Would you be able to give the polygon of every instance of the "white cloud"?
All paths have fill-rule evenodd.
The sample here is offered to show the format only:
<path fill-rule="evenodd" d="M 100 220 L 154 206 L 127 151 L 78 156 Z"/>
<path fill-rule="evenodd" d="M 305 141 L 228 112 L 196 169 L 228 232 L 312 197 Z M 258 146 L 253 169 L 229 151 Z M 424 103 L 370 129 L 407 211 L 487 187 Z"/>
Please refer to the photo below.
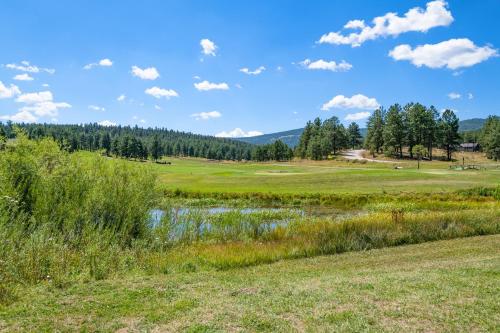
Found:
<path fill-rule="evenodd" d="M 50 85 L 46 83 L 42 84 L 42 87 L 49 87 Z"/>
<path fill-rule="evenodd" d="M 407 60 L 417 67 L 426 66 L 430 68 L 440 68 L 445 67 L 453 70 L 464 67 L 469 67 L 484 61 L 491 57 L 498 55 L 497 51 L 489 46 L 479 47 L 475 45 L 472 41 L 466 38 L 452 39 L 435 44 L 427 44 L 418 46 L 412 49 L 410 45 L 405 44 L 397 46 L 389 52 L 389 56 L 396 60 Z"/>
<path fill-rule="evenodd" d="M 372 110 L 377 108 L 380 106 L 375 98 L 370 98 L 361 94 L 357 94 L 350 97 L 346 97 L 343 95 L 338 95 L 333 98 L 329 101 L 323 105 L 321 109 L 325 111 L 329 110 L 332 108 L 357 109 L 365 109 Z"/>
<path fill-rule="evenodd" d="M 32 81 L 35 79 L 28 74 L 26 73 L 22 73 L 24 74 L 19 74 L 13 77 L 14 80 L 23 81 Z"/>
<path fill-rule="evenodd" d="M 143 69 L 140 68 L 136 66 L 132 66 L 131 73 L 132 71 L 132 75 L 140 78 L 144 80 L 154 80 L 160 77 L 159 73 L 155 67 L 151 67 Z"/>
<path fill-rule="evenodd" d="M 447 95 L 450 99 L 454 100 L 452 99 L 460 99 L 461 97 L 461 95 L 460 94 L 455 92 L 452 92 Z"/>
<path fill-rule="evenodd" d="M 365 119 L 369 117 L 371 113 L 369 112 L 357 112 L 359 113 L 347 114 L 345 118 L 345 120 L 354 121 Z"/>
<path fill-rule="evenodd" d="M 195 113 L 190 116 L 191 117 L 195 118 L 197 120 L 207 120 L 216 118 L 220 118 L 222 115 L 220 112 L 216 111 L 210 111 L 212 112 L 207 112 Z"/>
<path fill-rule="evenodd" d="M 214 55 L 216 55 L 215 50 L 216 52 L 217 47 L 214 42 L 208 39 L 202 39 L 200 42 L 200 44 L 202 48 L 202 53 L 206 55 L 216 56 Z"/>
<path fill-rule="evenodd" d="M 197 80 L 201 80 L 201 77 L 197 75 L 196 75 L 192 77 L 194 78 L 193 79 Z"/>
<path fill-rule="evenodd" d="M 15 85 L 11 84 L 10 87 L 8 87 L 3 84 L 4 83 L 0 81 L 0 99 L 12 98 L 13 97 L 16 95 L 22 94 L 19 88 Z"/>
<path fill-rule="evenodd" d="M 34 73 L 47 72 L 45 73 L 53 74 L 55 73 L 55 69 L 46 68 L 42 68 L 34 65 L 32 65 L 27 61 L 22 61 L 20 65 L 12 63 L 10 64 L 6 64 L 5 67 L 10 69 L 27 72 Z"/>
<path fill-rule="evenodd" d="M 257 131 L 250 131 L 246 132 L 240 128 L 234 128 L 236 129 L 227 132 L 225 131 L 215 134 L 216 137 L 226 137 L 230 138 L 245 137 L 249 137 L 263 135 L 263 132 Z"/>
<path fill-rule="evenodd" d="M 109 120 L 104 120 L 100 122 L 98 122 L 98 126 L 99 125 L 107 127 L 117 126 L 117 123 L 113 122 Z"/>
<path fill-rule="evenodd" d="M 262 73 L 266 68 L 263 66 L 261 66 L 259 67 L 253 71 L 249 70 L 249 68 L 242 68 L 241 67 L 240 72 L 244 73 L 248 75 L 258 75 Z"/>
<path fill-rule="evenodd" d="M 93 63 L 88 64 L 83 67 L 83 69 L 88 70 L 92 69 L 92 68 L 97 66 L 104 67 L 110 67 L 114 64 L 113 63 L 110 59 L 106 58 L 105 59 L 101 59 L 99 62 Z"/>
<path fill-rule="evenodd" d="M 126 98 L 127 97 L 123 94 L 119 95 L 121 96 L 118 96 L 116 100 L 120 102 L 125 100 Z"/>
<path fill-rule="evenodd" d="M 277 66 L 276 69 L 278 71 L 282 71 L 283 69 L 283 67 L 281 66 Z"/>
<path fill-rule="evenodd" d="M 344 26 L 345 29 L 361 29 L 365 28 L 366 24 L 365 26 L 364 20 L 350 20 L 352 21 L 348 21 Z"/>
<path fill-rule="evenodd" d="M 95 105 L 89 105 L 88 108 L 94 111 L 104 111 L 107 110 L 103 107 L 102 107 Z"/>
<path fill-rule="evenodd" d="M 322 36 L 318 42 L 320 43 L 339 44 L 346 44 L 356 48 L 366 41 L 376 39 L 380 37 L 395 36 L 407 32 L 414 31 L 425 32 L 432 28 L 442 26 L 447 26 L 453 22 L 453 18 L 451 12 L 447 10 L 447 3 L 442 0 L 427 2 L 425 10 L 419 7 L 412 8 L 402 16 L 398 16 L 397 13 L 389 12 L 382 16 L 376 17 L 372 20 L 373 26 L 366 26 L 362 20 L 350 20 L 343 28 L 350 29 L 362 29 L 358 32 L 352 32 L 345 35 L 340 32 L 331 32 Z"/>
<path fill-rule="evenodd" d="M 19 111 L 33 113 L 37 116 L 42 117 L 57 117 L 59 109 L 69 108 L 73 107 L 69 103 L 63 102 L 54 102 L 52 93 L 49 91 L 43 91 L 36 93 L 28 93 L 20 95 L 16 100 L 16 102 L 24 103 L 28 105 L 19 109 Z"/>
<path fill-rule="evenodd" d="M 474 98 L 473 94 L 472 93 L 468 93 L 468 98 L 469 100 Z"/>
<path fill-rule="evenodd" d="M 240 89 L 244 88 L 238 83 L 236 83 L 235 86 L 236 88 Z"/>
<path fill-rule="evenodd" d="M 150 88 L 145 90 L 145 93 L 159 99 L 163 97 L 167 99 L 169 99 L 172 97 L 178 97 L 178 93 L 175 91 L 171 89 L 163 89 L 155 86 L 155 87 Z"/>
<path fill-rule="evenodd" d="M 41 117 L 57 117 L 59 109 L 69 108 L 73 107 L 70 104 L 63 102 L 44 101 L 46 102 L 39 102 L 29 106 L 22 107 L 19 111 L 24 111 L 31 112 Z"/>
<path fill-rule="evenodd" d="M 219 90 L 227 90 L 229 89 L 229 85 L 228 87 L 227 83 L 212 83 L 206 80 L 198 83 L 196 83 L 194 84 L 195 88 L 200 91 Z"/>
<path fill-rule="evenodd" d="M 321 59 L 313 62 L 309 59 L 305 59 L 305 60 L 299 63 L 299 64 L 308 69 L 315 70 L 329 70 L 335 72 L 343 71 L 347 71 L 351 69 L 352 65 L 348 63 L 343 60 L 339 63 L 337 63 L 334 61 L 329 61 L 329 62 Z"/>
<path fill-rule="evenodd" d="M 0 116 L 0 119 L 5 120 L 9 120 L 18 123 L 33 123 L 37 121 L 37 117 L 34 116 L 34 115 L 27 111 L 21 111 L 13 115 L 7 116 Z"/>
<path fill-rule="evenodd" d="M 154 108 L 159 111 L 163 110 L 162 109 L 159 105 L 154 105 Z"/>
<path fill-rule="evenodd" d="M 19 96 L 16 100 L 16 102 L 20 102 L 24 103 L 29 104 L 41 103 L 53 100 L 53 96 L 51 92 L 49 91 L 41 91 L 43 92 L 33 93 L 26 93 Z"/>
<path fill-rule="evenodd" d="M 16 102 L 31 104 L 47 102 L 52 101 L 52 93 L 49 91 L 40 91 L 42 92 L 34 93 L 29 93 L 20 95 L 16 100 Z"/>

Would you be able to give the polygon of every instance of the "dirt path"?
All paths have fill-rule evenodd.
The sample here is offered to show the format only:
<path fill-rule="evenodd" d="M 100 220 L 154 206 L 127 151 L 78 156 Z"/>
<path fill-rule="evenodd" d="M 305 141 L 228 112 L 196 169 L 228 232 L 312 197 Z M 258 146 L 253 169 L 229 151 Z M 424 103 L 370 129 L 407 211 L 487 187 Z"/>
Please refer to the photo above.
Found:
<path fill-rule="evenodd" d="M 364 160 L 373 162 L 386 163 L 395 163 L 397 162 L 384 160 L 371 159 L 363 157 L 363 155 L 362 153 L 366 150 L 349 150 L 341 155 L 343 156 L 343 157 L 350 160 L 354 160 L 355 159 L 360 160 Z"/>

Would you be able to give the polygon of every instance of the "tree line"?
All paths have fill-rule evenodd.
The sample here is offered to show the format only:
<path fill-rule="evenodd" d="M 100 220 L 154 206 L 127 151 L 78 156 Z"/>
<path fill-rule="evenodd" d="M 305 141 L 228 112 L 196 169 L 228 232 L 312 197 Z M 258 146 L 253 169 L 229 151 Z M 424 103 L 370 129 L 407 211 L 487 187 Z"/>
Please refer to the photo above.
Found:
<path fill-rule="evenodd" d="M 334 116 L 323 121 L 317 117 L 313 122 L 309 121 L 306 125 L 302 134 L 299 140 L 299 144 L 295 149 L 295 156 L 302 158 L 306 158 L 316 160 L 321 160 L 326 158 L 333 153 L 334 155 L 343 149 L 360 147 L 363 141 L 359 126 L 354 121 L 346 128 L 340 122 L 338 118 Z"/>
<path fill-rule="evenodd" d="M 390 106 L 387 110 L 381 107 L 375 110 L 369 118 L 367 124 L 367 131 L 364 141 L 358 125 L 353 122 L 346 129 L 336 116 L 322 121 L 318 118 L 307 123 L 295 151 L 295 157 L 319 160 L 324 159 L 336 154 L 343 149 L 364 147 L 372 154 L 382 153 L 391 157 L 402 158 L 406 156 L 414 158 L 428 157 L 431 161 L 433 157 L 433 148 L 440 148 L 446 151 L 446 159 L 451 160 L 453 152 L 457 150 L 460 142 L 465 139 L 474 136 L 482 149 L 488 157 L 496 160 L 500 159 L 500 118 L 496 116 L 489 116 L 482 130 L 472 133 L 467 133 L 462 136 L 459 132 L 459 119 L 452 110 L 445 110 L 440 114 L 433 106 L 427 107 L 419 103 L 410 103 L 403 106 L 396 104 Z"/>
<path fill-rule="evenodd" d="M 71 152 L 80 150 L 95 151 L 100 151 L 109 156 L 116 156 L 126 158 L 159 160 L 164 156 L 191 157 L 197 157 L 216 160 L 256 160 L 261 161 L 290 159 L 293 155 L 285 144 L 279 141 L 269 145 L 255 146 L 241 141 L 176 131 L 163 128 L 145 128 L 125 126 L 117 126 L 107 127 L 96 124 L 72 125 L 46 124 L 14 124 L 10 122 L 0 123 L 0 136 L 9 139 L 16 137 L 15 127 L 19 127 L 24 130 L 30 139 L 38 139 L 46 137 L 51 137 L 64 149 Z"/>

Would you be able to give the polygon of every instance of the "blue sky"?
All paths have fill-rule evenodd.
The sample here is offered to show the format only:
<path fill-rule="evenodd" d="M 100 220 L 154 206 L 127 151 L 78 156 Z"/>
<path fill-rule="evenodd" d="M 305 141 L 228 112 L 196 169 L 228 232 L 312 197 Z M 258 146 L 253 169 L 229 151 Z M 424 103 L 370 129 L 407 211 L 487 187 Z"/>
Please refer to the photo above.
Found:
<path fill-rule="evenodd" d="M 316 117 L 326 118 L 335 115 L 346 125 L 353 119 L 364 127 L 368 115 L 379 105 L 417 101 L 440 109 L 453 108 L 461 119 L 499 114 L 500 63 L 498 55 L 500 44 L 500 29 L 496 23 L 500 12 L 500 3 L 494 0 L 470 1 L 147 1 L 70 1 L 62 5 L 60 1 L 19 1 L 3 2 L 0 14 L 1 43 L 0 62 L 0 121 L 76 123 L 98 122 L 149 127 L 161 127 L 214 135 L 251 135 L 297 128 Z"/>

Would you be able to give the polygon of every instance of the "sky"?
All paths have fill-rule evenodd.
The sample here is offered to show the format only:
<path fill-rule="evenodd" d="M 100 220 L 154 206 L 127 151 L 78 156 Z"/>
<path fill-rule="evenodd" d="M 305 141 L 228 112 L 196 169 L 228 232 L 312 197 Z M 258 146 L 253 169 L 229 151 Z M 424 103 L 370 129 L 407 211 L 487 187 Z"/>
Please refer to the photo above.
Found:
<path fill-rule="evenodd" d="M 218 136 L 249 136 L 303 127 L 308 120 L 336 116 L 346 125 L 355 120 L 363 128 L 368 117 L 376 107 L 417 102 L 442 110 L 453 109 L 461 120 L 500 114 L 500 28 L 497 22 L 500 11 L 500 2 L 496 0 L 468 1 L 358 1 L 287 1 L 281 0 L 159 1 L 90 1 L 20 1 L 3 1 L 0 11 L 0 121 L 76 124 L 95 122 L 108 126 L 123 125 L 164 128 Z"/>

